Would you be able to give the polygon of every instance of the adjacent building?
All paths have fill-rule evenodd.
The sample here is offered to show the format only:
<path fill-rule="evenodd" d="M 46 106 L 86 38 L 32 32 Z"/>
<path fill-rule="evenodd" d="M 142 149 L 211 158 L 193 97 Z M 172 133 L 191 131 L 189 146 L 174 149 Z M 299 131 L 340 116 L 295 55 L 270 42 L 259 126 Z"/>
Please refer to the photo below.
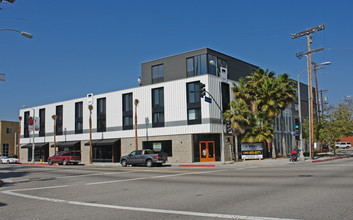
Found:
<path fill-rule="evenodd" d="M 259 67 L 208 48 L 196 50 L 142 63 L 141 68 L 141 79 L 138 87 L 64 101 L 20 110 L 20 114 L 23 118 L 21 141 L 21 162 L 32 161 L 32 133 L 28 129 L 28 120 L 35 112 L 38 119 L 38 128 L 34 133 L 35 153 L 35 161 L 47 160 L 48 156 L 54 154 L 54 133 L 56 138 L 56 151 L 81 151 L 83 164 L 89 162 L 90 139 L 89 118 L 92 117 L 92 162 L 119 162 L 120 156 L 129 153 L 136 148 L 135 132 L 137 129 L 137 149 L 147 149 L 162 150 L 168 153 L 168 161 L 182 163 L 220 161 L 224 154 L 224 160 L 232 160 L 234 156 L 233 136 L 226 134 L 224 141 L 224 153 L 221 152 L 221 133 L 222 129 L 220 108 L 224 111 L 228 109 L 232 98 L 231 87 L 239 78 L 249 75 Z M 286 111 L 287 124 L 286 135 L 293 130 L 293 118 L 295 107 Z M 207 91 L 213 99 L 207 103 L 200 95 L 200 83 L 204 84 Z M 292 145 L 292 138 L 289 134 L 288 147 Z M 89 103 L 93 106 L 91 116 L 88 107 Z"/>
<path fill-rule="evenodd" d="M 18 122 L 8 121 L 0 121 L 0 155 L 3 156 L 12 156 L 17 155 L 17 142 L 18 138 L 19 124 Z"/>

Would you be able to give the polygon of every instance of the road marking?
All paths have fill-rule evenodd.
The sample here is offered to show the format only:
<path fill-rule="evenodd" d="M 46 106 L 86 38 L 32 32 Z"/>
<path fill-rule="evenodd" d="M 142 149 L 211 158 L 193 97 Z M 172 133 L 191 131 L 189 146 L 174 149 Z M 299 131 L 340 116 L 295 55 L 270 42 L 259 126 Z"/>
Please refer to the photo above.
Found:
<path fill-rule="evenodd" d="M 197 174 L 209 173 L 218 172 L 222 172 L 227 170 L 217 170 L 215 171 L 211 171 L 195 172 L 183 173 L 175 174 L 165 175 L 149 177 L 134 178 L 130 179 L 117 180 L 107 181 L 97 182 L 87 183 L 84 185 L 93 185 L 106 184 L 111 183 L 126 182 L 131 181 L 144 180 L 156 178 L 162 178 L 178 176 L 186 175 Z"/>
<path fill-rule="evenodd" d="M 257 220 L 283 220 L 286 218 L 277 218 L 267 217 L 251 216 L 233 215 L 229 214 L 209 213 L 198 212 L 186 211 L 155 209 L 151 208 L 131 207 L 125 206 L 111 205 L 95 203 L 91 203 L 74 201 L 58 199 L 48 198 L 23 194 L 14 192 L 16 190 L 10 190 L 8 191 L 2 191 L 2 193 L 15 196 L 26 198 L 52 202 L 68 204 L 74 205 L 94 207 L 101 208 L 105 208 L 121 210 L 125 210 L 142 212 L 146 212 L 164 214 L 178 215 L 191 216 L 204 217 L 217 218 L 234 219 Z"/>

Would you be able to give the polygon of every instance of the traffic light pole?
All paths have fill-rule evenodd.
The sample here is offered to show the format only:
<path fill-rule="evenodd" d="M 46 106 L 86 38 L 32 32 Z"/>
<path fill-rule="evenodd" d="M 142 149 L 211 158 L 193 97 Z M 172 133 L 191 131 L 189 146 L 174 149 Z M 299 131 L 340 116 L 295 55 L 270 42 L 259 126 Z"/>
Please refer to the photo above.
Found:
<path fill-rule="evenodd" d="M 220 118 L 222 131 L 221 132 L 221 140 L 222 138 L 221 147 L 221 155 L 222 153 L 221 159 L 223 164 L 225 163 L 225 159 L 224 144 L 224 136 L 223 119 L 223 111 L 221 107 L 216 101 L 212 95 L 207 91 L 206 92 L 205 85 L 202 83 L 200 83 L 200 97 L 203 98 L 206 94 L 207 93 L 212 99 L 218 108 L 219 108 L 220 112 Z M 221 106 L 222 104 L 222 92 L 221 81 L 220 83 L 220 96 Z"/>

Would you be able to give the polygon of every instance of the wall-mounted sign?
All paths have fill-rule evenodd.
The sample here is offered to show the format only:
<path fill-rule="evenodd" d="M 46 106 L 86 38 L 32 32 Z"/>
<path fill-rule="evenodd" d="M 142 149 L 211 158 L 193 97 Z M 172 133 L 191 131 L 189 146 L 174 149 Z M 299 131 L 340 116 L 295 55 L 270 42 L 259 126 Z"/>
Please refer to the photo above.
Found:
<path fill-rule="evenodd" d="M 162 149 L 162 144 L 160 143 L 153 143 L 153 151 L 156 152 L 160 152 Z"/>
<path fill-rule="evenodd" d="M 241 146 L 242 159 L 263 159 L 263 150 L 262 143 L 242 143 Z"/>

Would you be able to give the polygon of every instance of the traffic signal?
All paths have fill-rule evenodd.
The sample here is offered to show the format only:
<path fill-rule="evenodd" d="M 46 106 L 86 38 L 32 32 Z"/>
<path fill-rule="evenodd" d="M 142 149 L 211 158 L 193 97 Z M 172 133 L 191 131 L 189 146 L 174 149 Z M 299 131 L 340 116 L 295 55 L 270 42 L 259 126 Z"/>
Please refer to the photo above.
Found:
<path fill-rule="evenodd" d="M 299 136 L 300 130 L 300 123 L 298 118 L 296 118 L 295 121 L 295 131 Z"/>
<path fill-rule="evenodd" d="M 226 131 L 227 133 L 231 133 L 232 132 L 231 121 L 226 121 Z"/>
<path fill-rule="evenodd" d="M 201 83 L 199 84 L 200 92 L 200 97 L 203 98 L 206 94 L 205 84 Z"/>

